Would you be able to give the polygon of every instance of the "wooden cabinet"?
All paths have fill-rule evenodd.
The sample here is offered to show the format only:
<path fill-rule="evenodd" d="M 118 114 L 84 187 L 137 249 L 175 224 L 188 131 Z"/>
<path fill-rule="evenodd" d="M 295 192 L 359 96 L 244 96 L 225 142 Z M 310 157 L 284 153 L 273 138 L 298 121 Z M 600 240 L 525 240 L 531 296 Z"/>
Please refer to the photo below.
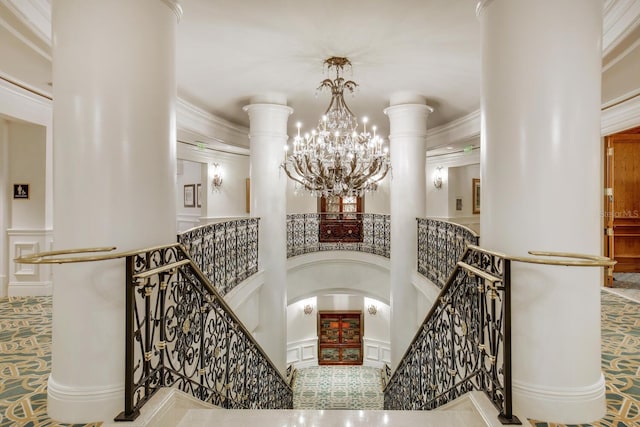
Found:
<path fill-rule="evenodd" d="M 318 358 L 320 365 L 361 365 L 363 360 L 362 353 L 362 311 L 319 311 L 318 316 L 319 352 Z"/>
<path fill-rule="evenodd" d="M 321 218 L 319 232 L 319 241 L 326 243 L 338 242 L 355 243 L 363 241 L 363 229 L 361 215 L 363 207 L 363 201 L 361 197 L 352 196 L 346 197 L 331 196 L 320 198 L 320 206 Z"/>

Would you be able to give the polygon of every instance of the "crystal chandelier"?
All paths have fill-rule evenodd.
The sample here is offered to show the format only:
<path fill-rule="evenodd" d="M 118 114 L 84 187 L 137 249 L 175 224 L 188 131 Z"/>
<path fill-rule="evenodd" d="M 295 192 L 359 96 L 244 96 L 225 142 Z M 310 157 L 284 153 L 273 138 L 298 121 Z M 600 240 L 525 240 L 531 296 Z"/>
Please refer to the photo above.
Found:
<path fill-rule="evenodd" d="M 376 127 L 372 126 L 372 134 L 367 129 L 367 119 L 363 118 L 363 132 L 358 132 L 357 118 L 346 105 L 343 95 L 345 88 L 351 92 L 358 86 L 353 80 L 345 80 L 341 75 L 346 65 L 351 66 L 350 60 L 342 57 L 331 57 L 323 62 L 329 71 L 335 70 L 336 77 L 332 80 L 328 78 L 322 81 L 317 90 L 331 89 L 331 101 L 325 113 L 320 120 L 317 128 L 301 136 L 300 132 L 301 124 L 297 124 L 298 134 L 293 140 L 291 154 L 288 153 L 289 146 L 285 147 L 285 160 L 281 165 L 290 179 L 298 183 L 313 196 L 361 196 L 367 191 L 376 191 L 379 182 L 386 176 L 390 169 L 388 148 L 383 146 L 383 138 L 376 134 Z"/>

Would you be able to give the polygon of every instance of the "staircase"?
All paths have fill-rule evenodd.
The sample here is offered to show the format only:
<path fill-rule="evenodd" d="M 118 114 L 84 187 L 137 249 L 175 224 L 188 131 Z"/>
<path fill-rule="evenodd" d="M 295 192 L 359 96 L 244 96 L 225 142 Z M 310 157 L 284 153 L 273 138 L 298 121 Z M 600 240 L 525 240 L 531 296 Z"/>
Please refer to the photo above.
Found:
<path fill-rule="evenodd" d="M 494 406 L 482 392 L 472 392 L 440 408 L 430 411 L 384 411 L 362 410 L 267 410 L 225 409 L 211 406 L 198 400 L 187 394 L 172 388 L 164 388 L 155 394 L 141 410 L 140 415 L 135 421 L 106 423 L 102 427 L 194 427 L 198 426 L 237 427 L 280 427 L 285 426 L 308 427 L 312 426 L 319 427 L 330 426 L 369 427 L 380 426 L 409 427 L 419 426 L 424 427 L 471 427 L 502 426 L 498 420 L 498 413 Z"/>

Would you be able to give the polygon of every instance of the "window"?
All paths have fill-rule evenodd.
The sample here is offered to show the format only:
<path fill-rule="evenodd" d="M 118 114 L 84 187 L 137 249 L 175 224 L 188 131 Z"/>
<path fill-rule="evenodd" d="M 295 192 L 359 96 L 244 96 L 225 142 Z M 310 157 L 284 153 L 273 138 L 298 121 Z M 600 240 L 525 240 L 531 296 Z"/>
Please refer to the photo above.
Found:
<path fill-rule="evenodd" d="M 323 219 L 349 219 L 354 220 L 358 219 L 358 213 L 362 213 L 363 209 L 362 210 L 363 201 L 362 197 L 350 196 L 346 197 L 332 196 L 327 197 L 322 197 L 320 201 L 320 212 L 326 214 Z"/>

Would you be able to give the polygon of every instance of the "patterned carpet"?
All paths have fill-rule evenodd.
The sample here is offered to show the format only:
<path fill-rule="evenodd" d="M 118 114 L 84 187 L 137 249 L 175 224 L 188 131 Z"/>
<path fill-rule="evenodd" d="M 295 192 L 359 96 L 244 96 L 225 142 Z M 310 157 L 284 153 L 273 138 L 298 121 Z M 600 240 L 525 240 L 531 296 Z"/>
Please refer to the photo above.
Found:
<path fill-rule="evenodd" d="M 43 427 L 66 426 L 49 419 L 46 414 L 46 381 L 50 371 L 51 321 L 51 297 L 30 297 L 26 298 L 0 298 L 0 427 Z M 602 295 L 602 363 L 607 385 L 607 415 L 592 426 L 605 427 L 623 427 L 640 426 L 640 304 L 603 290 Z M 380 371 L 373 368 L 349 367 L 316 367 L 299 370 L 294 385 L 294 404 L 295 408 L 338 409 L 380 409 L 382 405 Z M 562 425 L 531 421 L 531 425 L 538 427 L 558 427 Z M 363 386 L 355 386 L 356 379 L 362 382 Z M 86 426 L 98 427 L 100 423 Z"/>
<path fill-rule="evenodd" d="M 294 409 L 383 409 L 383 399 L 381 375 L 381 370 L 376 368 L 360 366 L 317 366 L 298 370 L 293 384 L 294 400 Z"/>
<path fill-rule="evenodd" d="M 603 291 L 602 296 L 602 367 L 606 382 L 607 412 L 604 418 L 592 424 L 582 424 L 578 426 L 622 427 L 640 426 L 640 305 L 622 297 Z M 531 425 L 538 427 L 563 427 L 559 424 L 531 421 Z"/>
<path fill-rule="evenodd" d="M 46 413 L 46 382 L 51 369 L 50 363 L 51 343 L 51 320 L 52 308 L 51 297 L 24 297 L 20 298 L 0 298 L 0 427 L 43 427 L 68 426 L 49 419 Z M 100 423 L 87 425 L 99 427 Z"/>

